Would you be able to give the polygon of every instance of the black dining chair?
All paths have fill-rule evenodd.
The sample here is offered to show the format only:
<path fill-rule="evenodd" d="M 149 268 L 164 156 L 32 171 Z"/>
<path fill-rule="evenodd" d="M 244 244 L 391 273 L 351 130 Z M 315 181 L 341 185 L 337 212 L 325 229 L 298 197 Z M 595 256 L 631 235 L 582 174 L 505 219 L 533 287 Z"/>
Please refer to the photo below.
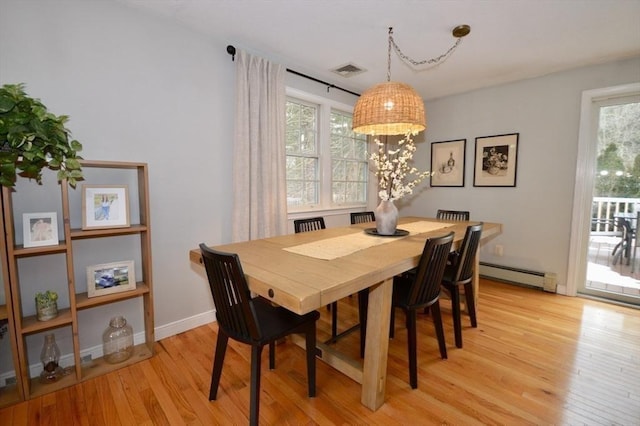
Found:
<path fill-rule="evenodd" d="M 350 223 L 353 224 L 373 222 L 375 221 L 375 213 L 372 211 L 366 211 L 364 212 L 351 212 L 350 215 Z"/>
<path fill-rule="evenodd" d="M 469 314 L 472 327 L 477 327 L 477 321 L 475 305 L 475 296 L 473 286 L 473 279 L 475 259 L 479 245 L 483 223 L 468 226 L 466 230 L 464 239 L 460 247 L 449 256 L 450 263 L 445 268 L 442 285 L 449 294 L 451 299 L 455 341 L 456 347 L 462 348 L 462 333 L 460 299 L 460 286 L 464 287 L 464 292 L 467 310 Z"/>
<path fill-rule="evenodd" d="M 626 265 L 630 264 L 631 251 L 634 235 L 631 223 L 631 221 L 623 217 L 617 217 L 615 223 L 616 228 L 620 230 L 621 234 L 621 238 L 612 251 L 612 265 L 616 265 L 619 261 L 622 266 L 623 259 L 626 259 Z"/>
<path fill-rule="evenodd" d="M 437 212 L 436 218 L 439 219 L 457 221 L 469 221 L 470 217 L 470 212 L 466 211 L 446 210 L 438 209 Z"/>
<path fill-rule="evenodd" d="M 294 220 L 294 227 L 295 233 L 306 232 L 318 230 L 322 229 L 326 229 L 325 222 L 323 217 L 314 217 L 312 218 L 300 219 Z"/>
<path fill-rule="evenodd" d="M 453 231 L 445 236 L 427 239 L 417 267 L 414 274 L 403 274 L 393 278 L 392 306 L 390 328 L 390 338 L 395 336 L 395 309 L 400 308 L 405 312 L 408 335 L 407 339 L 408 343 L 409 371 L 411 389 L 417 388 L 417 309 L 430 308 L 434 324 L 440 352 L 442 360 L 447 358 L 447 351 L 439 303 L 439 299 L 441 291 L 441 284 L 449 252 L 450 252 L 454 236 Z"/>
<path fill-rule="evenodd" d="M 264 346 L 269 345 L 269 369 L 275 369 L 275 343 L 285 337 L 295 333 L 304 334 L 306 339 L 306 353 L 308 392 L 309 397 L 316 396 L 316 322 L 320 315 L 315 311 L 302 315 L 298 315 L 284 308 L 273 306 L 270 301 L 260 297 L 252 298 L 237 254 L 220 252 L 200 244 L 202 256 L 215 306 L 218 325 L 218 331 L 209 396 L 209 400 L 216 400 L 226 350 L 229 338 L 251 346 L 250 425 L 257 425 L 259 417 L 259 403 L 261 360 L 261 353 Z"/>

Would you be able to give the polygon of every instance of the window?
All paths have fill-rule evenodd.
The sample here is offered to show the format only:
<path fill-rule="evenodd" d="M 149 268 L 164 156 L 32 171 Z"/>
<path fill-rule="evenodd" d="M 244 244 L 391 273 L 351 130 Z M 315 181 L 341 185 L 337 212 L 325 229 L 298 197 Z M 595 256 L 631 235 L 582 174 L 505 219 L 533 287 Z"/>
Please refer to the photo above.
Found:
<path fill-rule="evenodd" d="M 286 107 L 286 171 L 288 207 L 290 211 L 299 211 L 342 208 L 367 205 L 368 160 L 367 140 L 365 135 L 353 134 L 352 129 L 352 107 L 336 103 L 330 100 L 296 92 L 294 97 L 288 97 Z"/>

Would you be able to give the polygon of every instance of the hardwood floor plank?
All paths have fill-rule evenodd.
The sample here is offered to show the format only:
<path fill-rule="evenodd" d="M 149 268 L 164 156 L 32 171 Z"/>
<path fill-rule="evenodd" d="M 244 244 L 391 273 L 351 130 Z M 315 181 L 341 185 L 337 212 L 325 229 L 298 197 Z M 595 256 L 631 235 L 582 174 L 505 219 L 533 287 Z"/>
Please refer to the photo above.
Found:
<path fill-rule="evenodd" d="M 317 365 L 317 397 L 308 399 L 304 350 L 287 340 L 276 348 L 276 370 L 268 371 L 268 351 L 264 349 L 260 418 L 261 424 L 274 424 L 495 425 L 640 425 L 640 310 L 585 299 L 568 297 L 482 280 L 479 301 L 478 328 L 471 328 L 467 317 L 463 317 L 463 349 L 454 348 L 450 305 L 442 302 L 443 320 L 449 355 L 448 360 L 441 360 L 430 316 L 421 314 L 418 321 L 418 389 L 411 390 L 408 382 L 407 345 L 403 314 L 398 312 L 396 318 L 396 336 L 389 344 L 385 403 L 375 413 L 360 404 L 360 385 L 318 360 Z M 54 424 L 65 425 L 214 425 L 247 424 L 249 411 L 250 353 L 248 346 L 229 341 L 217 401 L 207 401 L 218 325 L 211 323 L 156 343 L 156 355 L 152 358 L 57 392 L 0 410 L 0 426 Z M 357 301 L 355 297 L 339 301 L 339 328 L 345 328 L 357 322 Z M 353 333 L 332 345 L 356 358 L 359 352 L 359 333 Z M 330 334 L 330 313 L 323 309 L 318 324 L 318 340 Z"/>

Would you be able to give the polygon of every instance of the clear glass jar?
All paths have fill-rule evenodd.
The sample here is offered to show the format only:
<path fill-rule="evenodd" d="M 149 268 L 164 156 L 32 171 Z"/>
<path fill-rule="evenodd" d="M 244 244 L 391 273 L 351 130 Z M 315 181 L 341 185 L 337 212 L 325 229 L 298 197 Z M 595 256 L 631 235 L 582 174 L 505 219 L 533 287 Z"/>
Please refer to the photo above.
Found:
<path fill-rule="evenodd" d="M 55 341 L 55 334 L 46 334 L 42 350 L 40 356 L 41 361 L 43 366 L 43 370 L 40 376 L 42 383 L 51 383 L 57 381 L 63 374 L 63 370 L 59 365 L 60 355 L 60 351 Z"/>
<path fill-rule="evenodd" d="M 127 324 L 126 319 L 122 316 L 116 316 L 110 320 L 109 327 L 103 332 L 103 356 L 105 361 L 112 364 L 120 363 L 128 359 L 132 356 L 134 351 L 133 334 L 133 330 L 131 326 Z"/>

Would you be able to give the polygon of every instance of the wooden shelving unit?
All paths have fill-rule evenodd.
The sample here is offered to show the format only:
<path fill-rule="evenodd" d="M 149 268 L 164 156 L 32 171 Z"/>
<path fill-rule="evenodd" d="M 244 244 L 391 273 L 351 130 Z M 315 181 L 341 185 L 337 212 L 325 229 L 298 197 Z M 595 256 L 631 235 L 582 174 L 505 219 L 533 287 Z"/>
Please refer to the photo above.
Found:
<path fill-rule="evenodd" d="M 26 212 L 15 212 L 12 203 L 12 189 L 2 188 L 3 213 L 5 221 L 6 252 L 9 288 L 13 309 L 7 309 L 7 316 L 12 316 L 16 339 L 17 374 L 26 400 L 123 367 L 153 356 L 154 337 L 151 254 L 151 239 L 148 178 L 147 163 L 140 163 L 81 160 L 86 179 L 89 169 L 109 169 L 123 174 L 135 172 L 136 189 L 138 212 L 137 217 L 131 217 L 131 226 L 120 228 L 96 229 L 86 230 L 71 227 L 73 223 L 80 223 L 82 212 L 71 208 L 69 187 L 66 181 L 60 184 L 60 199 L 62 214 L 63 233 L 58 245 L 26 248 L 16 244 L 16 214 Z M 101 359 L 93 359 L 87 363 L 81 363 L 80 330 L 81 321 L 79 312 L 134 298 L 141 298 L 145 343 L 136 345 L 134 356 L 122 363 L 108 364 Z M 74 242 L 90 240 L 92 244 L 97 240 L 125 236 L 139 236 L 138 252 L 141 264 L 136 264 L 135 269 L 141 271 L 142 280 L 138 281 L 134 290 L 88 298 L 86 291 L 77 291 L 76 281 L 78 272 L 74 267 Z M 68 298 L 70 306 L 59 306 L 59 315 L 54 319 L 42 322 L 33 315 L 24 315 L 22 306 L 19 259 L 48 256 L 61 254 L 66 264 Z M 74 365 L 65 367 L 65 376 L 53 383 L 41 384 L 38 377 L 31 378 L 29 372 L 29 360 L 27 354 L 27 336 L 61 328 L 71 328 Z M 92 182 L 85 179 L 85 184 L 116 184 L 119 182 Z M 90 265 L 75 265 L 82 268 Z M 41 348 L 30 348 L 37 351 Z"/>
<path fill-rule="evenodd" d="M 20 402 L 24 400 L 24 392 L 21 376 L 17 374 L 18 356 L 15 329 L 12 312 L 13 312 L 12 305 L 6 245 L 0 242 L 1 271 L 3 284 L 0 288 L 4 291 L 5 304 L 0 304 L 0 321 L 8 320 L 7 327 L 8 332 L 3 336 L 3 344 L 5 340 L 10 344 L 2 346 L 10 346 L 12 367 L 10 367 L 16 374 L 16 383 L 0 387 L 0 408 L 16 403 Z M 0 208 L 0 222 L 4 231 L 4 212 Z M 3 354 L 4 359 L 8 354 Z"/>

